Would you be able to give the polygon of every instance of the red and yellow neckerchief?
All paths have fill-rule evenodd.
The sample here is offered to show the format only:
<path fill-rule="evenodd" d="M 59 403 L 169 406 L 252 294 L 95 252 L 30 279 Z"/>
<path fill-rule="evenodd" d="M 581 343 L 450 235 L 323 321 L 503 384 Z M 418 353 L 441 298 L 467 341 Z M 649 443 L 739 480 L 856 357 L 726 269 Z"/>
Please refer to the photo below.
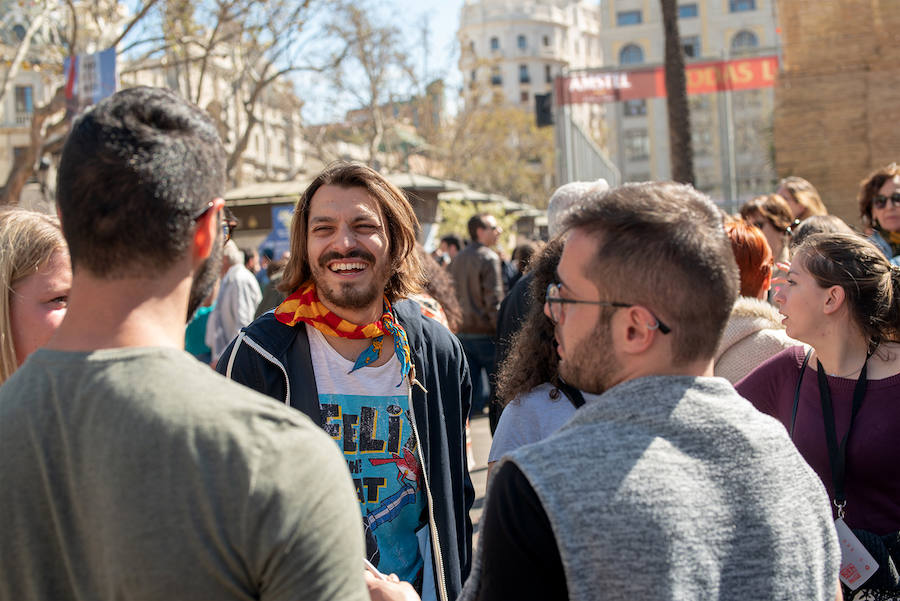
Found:
<path fill-rule="evenodd" d="M 331 311 L 320 302 L 315 284 L 311 281 L 301 287 L 283 301 L 274 311 L 275 318 L 280 322 L 292 327 L 301 322 L 307 323 L 326 335 L 354 339 L 372 339 L 372 343 L 357 359 L 350 373 L 373 362 L 378 358 L 383 345 L 384 334 L 390 334 L 393 338 L 396 355 L 401 365 L 401 383 L 411 369 L 411 353 L 406 332 L 396 319 L 390 303 L 385 296 L 383 303 L 384 309 L 381 318 L 368 324 L 360 325 L 346 321 Z"/>

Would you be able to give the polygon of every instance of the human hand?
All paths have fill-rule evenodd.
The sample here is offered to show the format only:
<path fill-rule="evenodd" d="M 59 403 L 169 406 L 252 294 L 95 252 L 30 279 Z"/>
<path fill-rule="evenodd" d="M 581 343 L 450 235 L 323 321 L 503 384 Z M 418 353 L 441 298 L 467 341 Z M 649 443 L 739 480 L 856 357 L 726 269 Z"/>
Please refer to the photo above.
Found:
<path fill-rule="evenodd" d="M 365 578 L 370 597 L 372 601 L 422 601 L 413 588 L 408 582 L 401 582 L 395 574 L 385 575 L 383 579 L 378 578 L 368 571 L 365 571 Z"/>

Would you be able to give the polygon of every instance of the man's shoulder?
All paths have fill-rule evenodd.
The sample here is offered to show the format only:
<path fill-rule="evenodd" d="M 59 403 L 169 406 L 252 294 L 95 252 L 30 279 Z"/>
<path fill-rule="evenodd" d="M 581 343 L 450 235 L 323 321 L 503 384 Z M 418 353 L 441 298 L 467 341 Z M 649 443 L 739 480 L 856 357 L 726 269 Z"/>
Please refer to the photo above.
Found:
<path fill-rule="evenodd" d="M 293 343 L 296 338 L 306 336 L 306 331 L 303 322 L 291 326 L 281 322 L 275 317 L 274 310 L 265 313 L 246 326 L 242 330 L 249 339 L 276 358 L 280 358 L 289 346 Z"/>
<path fill-rule="evenodd" d="M 409 299 L 404 299 L 395 303 L 395 308 L 398 318 L 406 331 L 411 343 L 419 342 L 424 346 L 431 346 L 444 349 L 452 349 L 461 348 L 458 339 L 444 326 L 433 319 L 422 314 L 420 306 L 416 301 Z"/>
<path fill-rule="evenodd" d="M 500 260 L 499 256 L 496 251 L 484 245 L 479 244 L 475 251 L 477 255 L 482 262 L 491 263 L 495 263 L 499 264 Z"/>
<path fill-rule="evenodd" d="M 264 395 L 223 377 L 185 352 L 175 349 L 147 348 L 130 348 L 78 353 L 41 350 L 9 383 L 11 388 L 2 387 L 2 395 L 14 394 L 27 403 L 52 405 L 61 390 L 66 390 L 68 407 L 65 411 L 78 411 L 77 407 L 109 417 L 107 423 L 114 425 L 124 418 L 129 422 L 129 427 L 173 432 L 190 430 L 199 436 L 249 436 L 249 431 L 318 430 L 305 416 Z"/>

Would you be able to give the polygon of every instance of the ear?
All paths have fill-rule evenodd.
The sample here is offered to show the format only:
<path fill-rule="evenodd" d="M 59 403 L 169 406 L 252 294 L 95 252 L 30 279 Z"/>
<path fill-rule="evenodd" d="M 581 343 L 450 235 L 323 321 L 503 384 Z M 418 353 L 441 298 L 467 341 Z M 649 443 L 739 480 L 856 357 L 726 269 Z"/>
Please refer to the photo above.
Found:
<path fill-rule="evenodd" d="M 658 329 L 658 320 L 651 314 L 649 310 L 641 306 L 636 305 L 621 310 L 619 314 L 621 315 L 620 320 L 624 317 L 624 323 L 620 322 L 620 327 L 624 329 L 624 334 L 620 336 L 623 351 L 630 354 L 640 354 L 649 350 L 660 333 Z"/>
<path fill-rule="evenodd" d="M 214 245 L 219 241 L 220 221 L 220 215 L 224 205 L 224 199 L 217 198 L 212 200 L 213 206 L 200 217 L 196 222 L 192 247 L 193 258 L 196 260 L 204 260 L 210 256 Z"/>
<path fill-rule="evenodd" d="M 839 310 L 843 306 L 845 299 L 845 292 L 843 288 L 835 285 L 828 288 L 825 293 L 824 312 L 827 315 L 833 314 Z"/>

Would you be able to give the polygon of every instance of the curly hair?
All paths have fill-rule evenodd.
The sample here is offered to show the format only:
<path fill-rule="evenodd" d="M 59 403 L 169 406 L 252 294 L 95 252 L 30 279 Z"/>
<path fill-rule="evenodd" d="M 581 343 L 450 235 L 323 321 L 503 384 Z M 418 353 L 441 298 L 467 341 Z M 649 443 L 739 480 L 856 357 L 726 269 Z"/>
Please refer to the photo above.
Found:
<path fill-rule="evenodd" d="M 522 326 L 513 338 L 508 355 L 499 367 L 496 378 L 498 403 L 504 406 L 514 399 L 541 384 L 549 382 L 555 386 L 559 386 L 558 371 L 559 358 L 554 332 L 554 323 L 542 312 L 547 286 L 555 281 L 557 268 L 562 254 L 564 244 L 558 237 L 547 244 L 530 262 L 530 273 L 534 275 L 530 285 L 530 296 L 533 300 Z M 559 392 L 556 388 L 551 394 L 551 398 L 558 398 Z"/>

